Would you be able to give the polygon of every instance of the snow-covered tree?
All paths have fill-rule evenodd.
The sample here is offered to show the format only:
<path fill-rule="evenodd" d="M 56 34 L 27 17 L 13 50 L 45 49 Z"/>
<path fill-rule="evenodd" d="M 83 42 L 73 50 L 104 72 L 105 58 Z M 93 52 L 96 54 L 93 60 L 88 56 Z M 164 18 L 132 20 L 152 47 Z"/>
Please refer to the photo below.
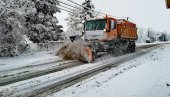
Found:
<path fill-rule="evenodd" d="M 59 4 L 57 0 L 0 0 L 0 47 L 0 56 L 11 56 L 18 55 L 19 51 L 17 51 L 18 45 L 20 43 L 23 41 L 23 34 L 27 34 L 33 42 L 45 42 L 49 40 L 58 40 L 62 31 L 63 30 L 59 29 L 63 27 L 55 24 L 59 22 L 58 21 L 53 15 L 55 13 L 60 11 L 56 5 L 58 5 Z"/>
<path fill-rule="evenodd" d="M 94 5 L 93 5 L 91 0 L 86 0 L 84 1 L 86 2 L 82 3 L 83 9 L 82 13 L 83 17 L 86 17 L 86 19 L 93 18 L 95 17 L 95 14 L 94 9 L 95 9 Z"/>
<path fill-rule="evenodd" d="M 19 15 L 26 16 L 27 14 L 34 13 L 36 12 L 35 5 L 32 1 L 28 0 L 0 0 L 0 12 L 2 12 L 9 11 L 14 12 L 14 11 L 18 13 Z"/>
<path fill-rule="evenodd" d="M 156 42 L 158 39 L 158 35 L 159 33 L 154 30 L 150 28 L 148 28 L 147 33 L 148 38 L 152 41 L 150 42 Z"/>
<path fill-rule="evenodd" d="M 170 34 L 168 32 L 167 37 L 167 41 L 170 41 Z"/>
<path fill-rule="evenodd" d="M 18 55 L 19 51 L 16 50 L 18 50 L 17 48 L 17 44 L 19 43 L 23 40 L 22 36 L 22 32 L 24 32 L 24 30 L 22 29 L 24 29 L 22 25 L 24 25 L 21 23 L 23 23 L 22 21 L 24 20 L 23 17 L 16 12 L 15 11 L 13 12 L 7 12 L 3 13 L 0 17 L 0 56 L 11 56 Z"/>
<path fill-rule="evenodd" d="M 32 3 L 30 1 L 26 0 L 0 0 L 0 56 L 14 56 L 19 54 L 19 52 L 17 48 L 19 46 L 16 44 L 21 43 L 21 42 L 23 39 L 22 35 L 26 32 L 26 30 L 24 26 L 25 24 L 25 19 L 26 13 L 31 13 L 36 9 L 32 8 Z"/>
<path fill-rule="evenodd" d="M 90 19 L 96 17 L 97 14 L 94 12 L 94 6 L 91 1 L 92 0 L 85 0 L 84 4 L 83 2 L 82 5 L 84 7 L 80 7 L 76 6 L 72 9 L 70 10 L 71 14 L 70 12 L 69 15 L 66 19 L 68 28 L 67 30 L 67 34 L 68 36 L 77 35 L 82 35 L 82 33 L 84 26 L 83 21 L 85 21 L 85 19 Z"/>
<path fill-rule="evenodd" d="M 158 36 L 159 41 L 165 41 L 163 42 L 168 41 L 168 34 L 166 33 L 162 33 L 164 32 L 160 33 L 159 38 Z"/>
<path fill-rule="evenodd" d="M 146 34 L 148 32 L 146 30 L 140 27 L 139 27 L 137 31 L 138 32 L 137 35 L 138 33 L 138 38 L 137 42 L 141 43 L 145 43 L 146 41 L 147 39 L 148 41 L 148 38 Z"/>
<path fill-rule="evenodd" d="M 80 35 L 81 35 L 81 33 L 83 30 L 83 22 L 84 18 L 83 18 L 81 13 L 82 13 L 83 8 L 82 8 L 75 6 L 75 8 L 70 11 L 73 11 L 73 13 L 69 13 L 69 15 L 66 19 L 68 28 L 67 31 L 67 32 L 69 35 L 67 36 Z"/>
<path fill-rule="evenodd" d="M 37 13 L 33 13 L 27 14 L 26 19 L 26 26 L 28 29 L 28 33 L 27 33 L 30 38 L 33 42 L 38 43 L 50 41 L 54 40 L 55 41 L 59 39 L 62 31 L 61 29 L 62 27 L 61 25 L 57 25 L 58 21 L 56 17 L 54 17 L 54 14 L 61 11 L 60 10 L 57 6 L 59 4 L 58 0 L 30 0 L 35 4 L 36 12 Z"/>

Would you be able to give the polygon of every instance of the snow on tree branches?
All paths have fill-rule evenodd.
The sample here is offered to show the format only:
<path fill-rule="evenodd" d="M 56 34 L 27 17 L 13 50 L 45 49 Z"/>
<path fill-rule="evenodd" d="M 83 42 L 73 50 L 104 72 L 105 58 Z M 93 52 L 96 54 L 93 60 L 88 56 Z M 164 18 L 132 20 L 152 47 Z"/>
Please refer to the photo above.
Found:
<path fill-rule="evenodd" d="M 76 6 L 72 9 L 69 9 L 71 10 L 69 11 L 74 13 L 69 13 L 69 15 L 66 19 L 68 28 L 67 31 L 67 33 L 70 35 L 68 36 L 78 35 L 82 35 L 83 27 L 83 21 L 86 19 L 90 19 L 95 17 L 96 15 L 96 13 L 94 13 L 94 6 L 91 1 L 92 0 L 85 0 L 85 2 L 81 5 L 84 7 L 80 7 Z"/>
<path fill-rule="evenodd" d="M 0 56 L 14 56 L 19 54 L 19 51 L 17 51 L 18 45 L 19 44 L 22 42 L 23 42 L 23 36 L 24 34 L 28 35 L 33 42 L 38 42 L 36 43 L 43 42 L 44 42 L 52 40 L 58 40 L 62 31 L 63 30 L 59 29 L 63 27 L 55 24 L 59 22 L 58 21 L 57 18 L 53 16 L 53 14 L 60 11 L 56 5 L 58 5 L 59 4 L 57 0 L 0 0 L 0 47 Z"/>
<path fill-rule="evenodd" d="M 82 18 L 82 14 L 81 14 L 83 9 L 79 7 L 76 6 L 72 11 L 76 12 L 74 13 L 69 13 L 69 15 L 66 19 L 68 28 L 67 31 L 69 34 L 69 36 L 80 35 L 81 35 L 81 33 L 83 30 L 83 25 L 82 20 L 83 22 L 84 18 Z"/>
<path fill-rule="evenodd" d="M 19 51 L 17 51 L 17 43 L 19 43 L 23 40 L 22 35 L 23 32 L 25 32 L 23 27 L 22 25 L 24 24 L 22 24 L 24 20 L 24 18 L 16 12 L 14 11 L 10 12 L 12 11 L 7 12 L 9 11 L 6 12 L 1 14 L 0 19 L 0 37 L 1 35 L 0 40 L 0 56 L 13 56 L 18 55 Z"/>
<path fill-rule="evenodd" d="M 86 17 L 86 19 L 93 18 L 95 17 L 94 10 L 95 9 L 94 5 L 93 5 L 91 0 L 84 0 L 86 1 L 82 4 L 83 8 L 83 12 L 82 10 L 83 17 Z"/>
<path fill-rule="evenodd" d="M 14 56 L 19 54 L 21 52 L 19 51 L 18 50 L 18 44 L 22 42 L 23 40 L 23 39 L 22 35 L 26 33 L 27 30 L 26 29 L 24 25 L 25 25 L 25 18 L 26 14 L 35 12 L 36 9 L 34 8 L 32 3 L 28 0 L 0 0 L 0 37 L 0 56 Z"/>
<path fill-rule="evenodd" d="M 54 16 L 55 13 L 60 12 L 59 8 L 55 5 L 59 5 L 59 2 L 56 0 L 32 0 L 32 1 L 35 5 L 36 10 L 37 10 L 35 14 L 33 13 L 27 15 L 26 18 L 26 25 L 28 29 L 28 33 L 27 33 L 31 40 L 35 43 L 40 43 L 50 41 L 55 41 L 59 39 L 62 31 L 61 28 L 63 27 L 59 25 L 56 25 L 58 22 L 57 18 L 55 17 Z"/>

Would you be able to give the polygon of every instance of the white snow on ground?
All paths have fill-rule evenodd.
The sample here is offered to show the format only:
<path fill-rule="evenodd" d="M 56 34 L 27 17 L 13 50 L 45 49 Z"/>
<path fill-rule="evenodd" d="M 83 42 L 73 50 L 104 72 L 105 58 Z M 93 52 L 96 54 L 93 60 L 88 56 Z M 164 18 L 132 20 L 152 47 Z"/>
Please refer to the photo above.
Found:
<path fill-rule="evenodd" d="M 48 97 L 170 97 L 170 66 L 169 61 L 170 49 L 170 45 L 166 45 L 143 56 L 136 59 L 123 64 L 122 65 L 99 74 L 93 77 L 81 82 L 74 85 L 51 95 Z"/>
<path fill-rule="evenodd" d="M 105 87 L 108 83 L 108 86 L 115 87 L 117 91 L 118 88 L 120 90 L 122 89 L 119 87 L 125 88 L 125 90 L 122 91 L 129 91 L 127 89 L 129 88 L 128 85 L 126 85 L 125 82 L 130 82 L 126 84 L 131 83 L 131 82 L 130 78 L 124 79 L 123 80 L 124 76 L 121 81 L 120 79 L 116 80 L 119 82 L 113 81 L 120 76 L 116 77 L 117 75 L 123 76 L 125 74 L 129 73 L 124 71 L 126 71 L 130 69 L 138 66 L 145 63 L 147 64 L 151 64 L 148 62 L 156 62 L 164 59 L 161 58 L 167 59 L 165 58 L 160 56 L 160 57 L 157 55 L 164 53 L 162 54 L 167 54 L 166 52 L 170 52 L 169 51 L 170 46 L 166 46 L 168 47 L 162 50 L 165 52 L 161 52 L 160 52 L 162 49 L 159 49 L 155 51 L 133 61 L 131 61 L 116 68 L 113 68 L 113 69 L 95 76 L 89 79 L 77 84 L 72 87 L 68 88 L 53 95 L 50 96 L 57 97 L 82 97 L 83 94 L 85 97 L 89 96 L 94 97 L 100 96 L 103 97 L 100 93 L 104 93 L 105 92 L 104 90 L 108 88 Z M 37 88 L 46 86 L 54 81 L 56 82 L 61 80 L 61 77 L 67 76 L 70 74 L 82 71 L 83 69 L 88 68 L 86 69 L 93 67 L 93 65 L 96 65 L 103 62 L 102 61 L 92 64 L 87 64 L 80 66 L 67 69 L 64 70 L 59 72 L 49 74 L 35 78 L 19 82 L 1 87 L 0 88 L 3 92 L 4 93 L 10 93 L 9 90 L 12 92 L 22 91 L 23 90 L 30 87 L 34 87 L 31 90 L 34 88 Z M 52 54 L 45 53 L 41 53 L 39 54 L 35 54 L 35 57 L 31 56 L 31 55 L 28 57 L 28 55 L 24 56 L 23 55 L 23 59 L 26 57 L 31 58 L 40 58 L 39 62 L 41 63 L 42 61 L 48 61 L 47 59 L 51 58 L 52 59 L 54 58 L 55 60 L 55 56 Z M 123 97 L 123 95 L 119 95 L 119 93 L 122 94 L 123 93 L 127 95 L 128 95 L 129 92 L 124 92 L 126 93 L 119 91 L 119 92 L 116 91 L 115 93 L 118 93 L 118 96 L 119 97 Z M 13 68 L 16 68 L 12 66 L 12 62 L 11 65 L 7 65 L 8 69 L 12 67 Z M 98 91 L 100 90 L 102 91 L 98 94 L 100 95 L 95 95 L 96 91 Z M 145 66 L 145 68 L 140 70 L 145 70 L 146 67 L 147 69 L 147 65 L 143 65 L 140 67 Z M 113 86 L 108 82 L 115 83 L 115 86 Z M 130 73 L 129 76 L 134 76 L 133 73 Z M 44 54 L 48 54 L 46 56 L 46 58 L 42 56 L 44 56 Z M 18 60 L 19 60 L 22 56 L 19 56 Z M 141 85 L 141 81 L 139 81 L 140 86 Z M 121 84 L 125 84 L 124 86 L 121 86 Z M 103 96 L 106 97 L 111 97 L 109 96 Z M 157 59 L 157 56 L 159 60 L 155 60 Z M 20 65 L 18 66 L 24 66 L 22 65 L 24 64 Z M 115 59 L 111 59 L 114 60 L 118 58 L 116 58 Z M 129 79 L 130 81 L 126 80 Z M 33 86 L 38 85 L 35 87 Z M 21 62 L 22 60 L 22 59 L 20 60 Z M 109 60 L 111 60 L 110 59 L 106 59 Z M 144 78 L 143 78 L 144 80 L 146 79 Z M 113 92 L 112 90 L 111 94 Z M 13 57 L 16 58 L 18 57 Z M 121 75 L 120 74 L 124 73 Z M 102 87 L 101 89 L 99 88 Z M 104 89 L 103 91 L 101 90 Z M 134 92 L 137 93 L 139 92 Z M 93 93 L 92 95 L 90 94 Z M 115 95 L 117 94 L 112 94 Z"/>
<path fill-rule="evenodd" d="M 64 79 L 69 78 L 67 77 L 73 76 L 77 74 L 81 73 L 90 69 L 98 67 L 103 65 L 104 64 L 112 62 L 112 63 L 132 55 L 135 55 L 135 53 L 131 54 L 118 57 L 107 58 L 106 60 L 99 61 L 95 63 L 86 64 L 79 66 L 71 68 L 65 69 L 61 71 L 49 74 L 34 78 L 27 80 L 23 80 L 25 81 L 18 82 L 4 86 L 0 87 L 0 91 L 5 97 L 5 95 L 8 96 L 12 93 L 18 93 L 19 91 L 19 94 L 22 93 L 30 91 L 33 92 L 35 88 L 36 89 L 40 89 L 38 88 L 49 86 L 49 85 L 54 83 L 59 82 Z"/>
<path fill-rule="evenodd" d="M 56 60 L 60 60 L 62 59 L 57 56 L 54 56 L 54 52 L 49 52 L 45 51 L 43 52 L 38 52 L 25 54 L 14 57 L 6 57 L 4 58 L 0 57 L 0 71 L 4 70 L 8 70 L 12 69 L 19 68 L 31 65 L 41 64 L 42 63 L 50 61 L 49 62 Z M 149 45 L 151 44 L 143 43 L 137 43 L 137 47 L 140 47 L 144 45 Z M 160 44 L 158 43 L 151 43 L 154 44 Z"/>
<path fill-rule="evenodd" d="M 2 58 L 0 56 L 0 71 L 5 70 L 13 69 L 15 68 L 19 68 L 31 65 L 42 64 L 40 63 L 57 60 L 61 60 L 59 57 L 54 55 L 54 53 L 46 52 L 37 52 L 33 54 L 25 54 L 18 56 L 14 57 L 10 57 L 6 58 L 8 57 Z"/>

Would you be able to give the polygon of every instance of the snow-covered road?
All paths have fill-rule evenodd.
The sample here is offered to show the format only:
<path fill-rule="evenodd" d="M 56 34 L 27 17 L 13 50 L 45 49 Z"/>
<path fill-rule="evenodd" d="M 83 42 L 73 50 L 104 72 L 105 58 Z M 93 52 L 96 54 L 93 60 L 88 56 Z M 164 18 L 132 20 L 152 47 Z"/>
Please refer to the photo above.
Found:
<path fill-rule="evenodd" d="M 0 57 L 0 71 L 10 70 L 19 68 L 28 67 L 34 65 L 42 64 L 56 61 L 60 60 L 62 59 L 57 56 L 55 56 L 54 52 L 47 52 L 43 51 L 45 52 L 39 52 L 24 54 L 19 56 L 13 57 L 8 57 L 10 58 L 5 57 L 5 58 Z M 137 45 L 137 49 L 141 47 L 150 45 L 159 44 L 163 44 L 161 43 L 148 43 L 150 44 L 142 43 L 138 43 Z"/>
<path fill-rule="evenodd" d="M 49 97 L 170 97 L 170 56 L 169 58 L 170 52 L 170 45 L 166 45 L 143 56 L 136 59 L 123 64 L 115 68 L 109 70 L 105 72 L 99 74 L 93 77 L 81 82 L 74 85 L 70 87 L 53 94 L 49 95 Z"/>
<path fill-rule="evenodd" d="M 53 73 L 38 77 L 34 78 L 19 82 L 15 83 L 0 87 L 0 92 L 3 97 L 12 96 L 19 96 L 19 95 L 23 97 L 28 96 L 39 94 L 39 93 L 44 92 L 48 89 L 50 89 L 50 88 L 71 80 L 74 78 L 80 77 L 85 74 L 89 74 L 91 72 L 95 70 L 97 71 L 98 70 L 107 67 L 105 66 L 115 65 L 119 62 L 123 61 L 127 61 L 131 59 L 133 59 L 147 53 L 152 50 L 158 47 L 153 47 L 153 49 L 150 49 L 152 48 L 142 50 L 135 53 L 122 56 L 114 58 L 104 59 L 106 60 L 95 62 L 97 63 L 89 64 L 84 64 L 84 65 L 71 68 L 63 70 L 62 71 Z M 117 75 L 121 72 L 119 70 L 119 72 L 115 74 Z M 135 65 L 130 66 L 133 67 L 137 65 Z M 129 66 L 128 68 L 125 70 L 128 70 Z M 46 96 L 46 93 L 45 95 L 42 96 Z M 126 66 L 128 66 L 127 64 Z"/>
<path fill-rule="evenodd" d="M 84 74 L 88 74 L 92 71 L 101 69 L 106 67 L 107 66 L 113 65 L 117 66 L 121 61 L 125 62 L 131 60 L 135 58 L 143 55 L 158 47 L 153 47 L 153 49 L 143 46 L 143 50 L 141 49 L 139 45 L 136 53 L 135 53 L 117 57 L 113 57 L 105 56 L 96 60 L 96 63 L 90 64 L 86 64 L 79 66 L 74 67 L 66 69 L 65 69 L 59 72 L 55 72 L 50 74 L 46 74 L 42 76 L 15 83 L 0 87 L 0 96 L 4 97 L 11 96 L 16 96 L 20 95 L 23 97 L 31 95 L 38 94 L 43 92 L 45 93 L 39 95 L 42 96 L 46 96 L 52 93 L 50 92 L 45 92 L 46 91 L 51 88 L 68 81 L 73 79 L 69 77 L 77 78 L 75 77 L 81 77 L 83 73 Z M 78 92 L 80 95 L 75 94 L 80 90 L 78 88 L 89 83 L 85 82 L 88 80 L 82 81 L 86 83 L 84 84 L 80 83 L 76 86 L 71 87 L 70 94 L 69 93 L 67 90 L 63 90 L 57 93 L 54 93 L 55 90 L 53 91 L 51 96 L 58 97 L 69 97 L 73 96 L 80 97 L 83 95 L 83 92 L 87 92 L 88 95 L 89 90 L 94 89 L 99 89 L 94 87 L 99 87 L 108 82 L 113 78 L 131 69 L 139 66 L 143 63 L 147 63 L 145 61 L 135 60 L 129 63 L 125 64 L 123 64 L 115 68 L 113 68 L 111 72 L 107 71 L 110 74 L 104 74 L 101 76 L 100 74 L 95 78 L 95 77 L 87 81 L 93 85 L 89 87 L 84 87 L 81 89 L 85 91 L 82 91 Z M 100 78 L 98 82 L 93 79 L 97 79 Z M 64 95 L 61 93 L 68 93 L 68 95 Z M 78 89 L 78 90 L 74 91 L 71 90 L 74 89 Z M 157 52 L 159 52 L 160 49 L 159 48 Z M 168 46 L 163 48 L 168 48 Z M 146 59 L 149 60 L 150 57 Z M 33 64 L 33 68 L 34 66 L 36 64 Z M 96 82 L 93 83 L 93 80 Z M 53 59 L 49 61 L 49 62 L 53 60 Z M 148 55 L 152 53 L 147 54 Z M 94 97 L 94 95 L 91 96 Z M 147 48 L 149 49 L 144 49 Z M 101 59 L 104 58 L 106 59 Z M 104 75 L 104 78 L 102 78 L 103 77 Z"/>
<path fill-rule="evenodd" d="M 0 86 L 2 86 L 16 82 L 24 80 L 35 77 L 43 75 L 54 72 L 60 71 L 61 69 L 73 67 L 78 65 L 82 64 L 82 63 L 74 61 L 75 60 L 66 61 L 62 60 L 58 57 L 53 55 L 53 53 L 45 52 L 39 52 L 39 53 L 23 55 L 16 57 L 10 58 L 6 58 L 0 59 L 0 63 L 1 63 L 5 64 L 1 66 L 0 69 Z M 99 58 L 97 58 L 95 62 L 99 62 L 102 60 L 108 59 L 109 58 L 113 58 L 113 56 L 111 55 L 106 54 L 108 53 L 102 53 Z M 154 44 L 138 44 L 137 47 L 137 51 L 139 51 L 146 48 L 156 45 L 160 44 L 158 43 Z M 20 59 L 22 60 L 19 60 Z"/>

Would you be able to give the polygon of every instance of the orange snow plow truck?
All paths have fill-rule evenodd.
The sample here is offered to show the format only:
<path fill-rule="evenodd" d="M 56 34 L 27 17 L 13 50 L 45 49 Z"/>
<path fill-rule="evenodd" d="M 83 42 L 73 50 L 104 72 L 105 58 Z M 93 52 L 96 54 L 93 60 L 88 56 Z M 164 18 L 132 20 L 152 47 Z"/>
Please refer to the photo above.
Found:
<path fill-rule="evenodd" d="M 109 54 L 113 54 L 117 56 L 117 55 L 121 55 L 125 53 L 130 52 L 130 53 L 135 52 L 135 42 L 137 39 L 137 29 L 136 24 L 133 23 L 125 19 L 117 19 L 110 17 L 106 16 L 105 18 L 101 19 L 86 20 L 86 21 L 84 24 L 84 32 L 83 30 L 84 39 L 78 39 L 73 42 L 62 47 L 57 53 L 57 54 L 65 59 L 70 59 L 83 61 L 90 62 L 94 61 L 94 60 L 97 56 L 98 52 L 108 52 Z"/>

